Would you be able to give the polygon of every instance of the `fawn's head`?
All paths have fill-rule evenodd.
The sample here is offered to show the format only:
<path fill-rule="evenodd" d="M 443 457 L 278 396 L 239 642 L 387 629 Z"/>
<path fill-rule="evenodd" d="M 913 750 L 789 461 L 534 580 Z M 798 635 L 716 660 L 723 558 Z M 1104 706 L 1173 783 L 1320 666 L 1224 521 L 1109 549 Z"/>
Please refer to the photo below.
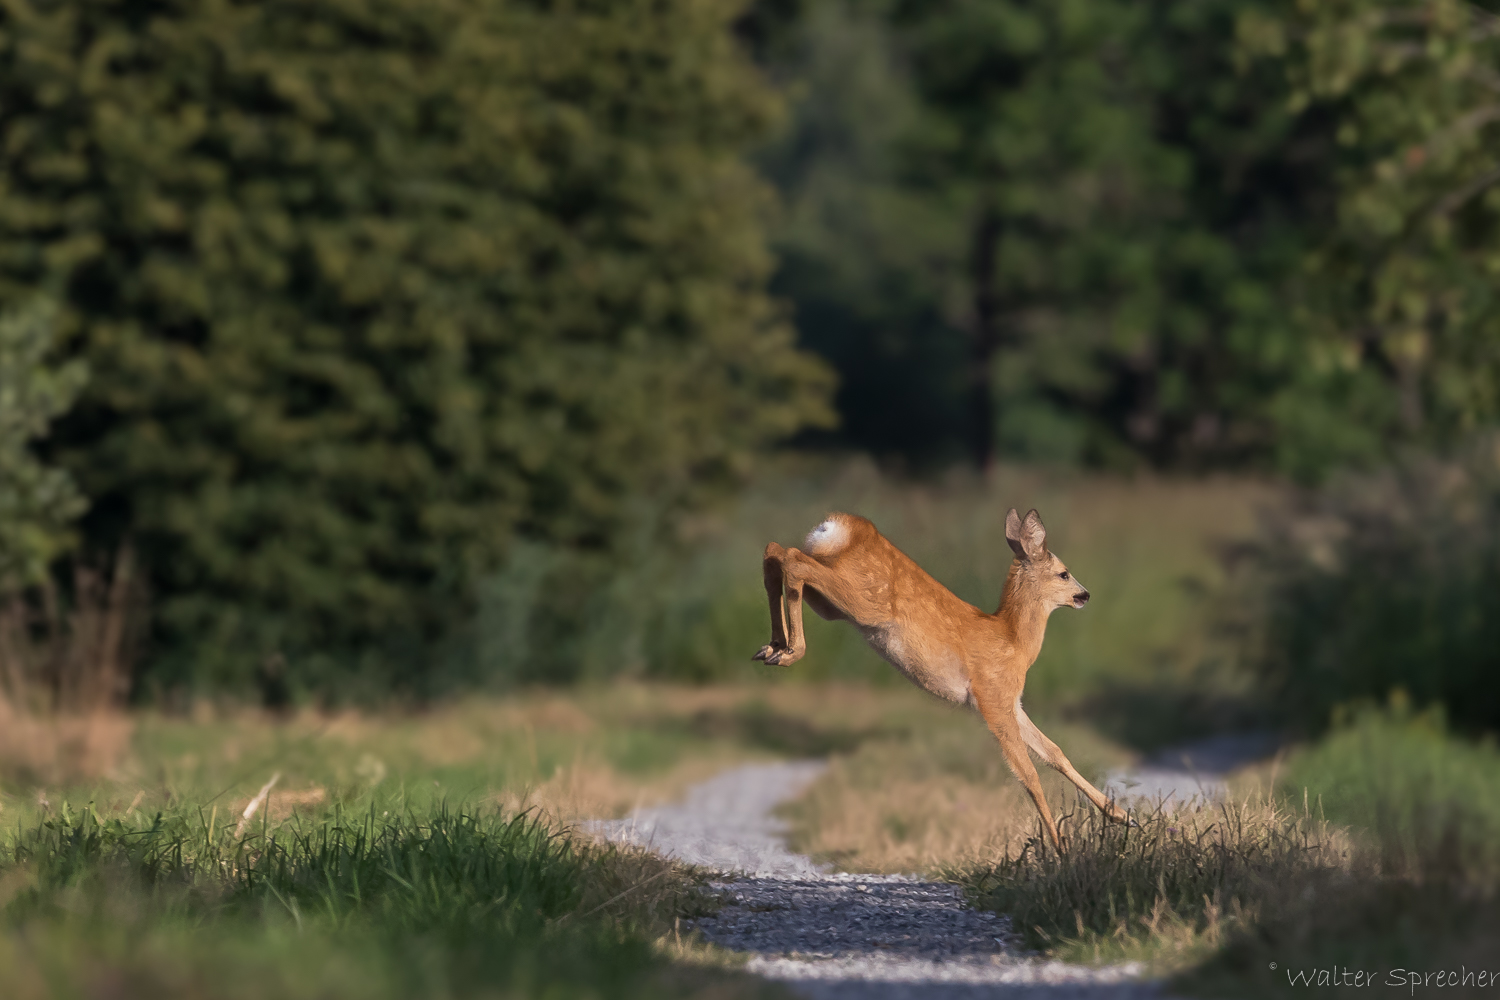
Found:
<path fill-rule="evenodd" d="M 1058 607 L 1082 608 L 1090 598 L 1089 591 L 1068 572 L 1068 568 L 1046 546 L 1046 530 L 1037 511 L 1033 509 L 1022 519 L 1013 507 L 1006 516 L 1006 539 L 1019 560 L 1016 582 L 1024 588 L 1028 596 L 1043 603 L 1049 612 Z"/>

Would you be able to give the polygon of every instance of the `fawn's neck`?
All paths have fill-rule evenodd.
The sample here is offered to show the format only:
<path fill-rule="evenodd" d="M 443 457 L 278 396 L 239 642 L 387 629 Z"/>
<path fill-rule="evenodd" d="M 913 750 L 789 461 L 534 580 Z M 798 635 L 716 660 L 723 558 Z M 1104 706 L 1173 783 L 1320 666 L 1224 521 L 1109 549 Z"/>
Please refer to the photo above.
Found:
<path fill-rule="evenodd" d="M 1042 646 L 1047 622 L 1051 609 L 1020 571 L 1020 560 L 1012 562 L 1003 590 L 1001 602 L 996 615 L 1025 659 L 1028 666 L 1036 660 Z"/>

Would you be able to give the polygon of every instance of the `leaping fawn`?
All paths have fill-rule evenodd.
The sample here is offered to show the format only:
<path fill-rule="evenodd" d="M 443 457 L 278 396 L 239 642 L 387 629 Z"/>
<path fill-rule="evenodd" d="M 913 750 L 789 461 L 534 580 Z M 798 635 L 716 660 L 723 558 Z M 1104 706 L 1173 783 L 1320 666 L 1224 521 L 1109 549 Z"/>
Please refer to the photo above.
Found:
<path fill-rule="evenodd" d="M 1009 570 L 998 610 L 993 616 L 958 598 L 885 538 L 868 519 L 844 513 L 832 513 L 806 536 L 805 551 L 769 543 L 764 554 L 763 569 L 771 616 L 772 640 L 752 657 L 774 665 L 790 665 L 806 654 L 801 605 L 804 600 L 823 620 L 849 620 L 879 654 L 920 687 L 944 699 L 977 708 L 1000 745 L 1007 764 L 1031 796 L 1056 850 L 1065 850 L 1026 747 L 1075 784 L 1111 820 L 1128 823 L 1126 813 L 1080 775 L 1060 749 L 1032 723 L 1020 705 L 1026 674 L 1040 652 L 1049 615 L 1059 607 L 1083 608 L 1090 595 L 1046 545 L 1046 529 L 1034 508 L 1022 519 L 1013 508 L 1006 516 L 1006 538 L 1016 557 Z"/>

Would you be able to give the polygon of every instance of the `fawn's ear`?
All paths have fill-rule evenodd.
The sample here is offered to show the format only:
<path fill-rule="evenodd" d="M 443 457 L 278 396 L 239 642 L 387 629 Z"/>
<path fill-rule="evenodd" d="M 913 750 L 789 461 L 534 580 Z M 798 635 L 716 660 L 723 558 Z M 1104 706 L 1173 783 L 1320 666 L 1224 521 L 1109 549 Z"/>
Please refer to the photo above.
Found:
<path fill-rule="evenodd" d="M 1023 520 L 1013 507 L 1006 515 L 1006 536 L 1008 544 L 1017 555 L 1024 559 L 1038 559 L 1046 553 L 1046 532 L 1037 510 L 1031 509 Z"/>
<path fill-rule="evenodd" d="M 1005 521 L 1005 532 L 1007 542 L 1016 555 L 1021 558 L 1026 558 L 1025 548 L 1022 539 L 1022 521 L 1016 509 L 1012 507 L 1007 513 Z"/>

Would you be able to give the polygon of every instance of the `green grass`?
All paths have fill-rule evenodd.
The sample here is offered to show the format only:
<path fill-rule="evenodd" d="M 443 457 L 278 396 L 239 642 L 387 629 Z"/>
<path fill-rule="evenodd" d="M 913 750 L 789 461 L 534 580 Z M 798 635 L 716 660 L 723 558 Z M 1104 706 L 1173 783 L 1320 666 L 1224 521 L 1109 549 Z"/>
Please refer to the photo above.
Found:
<path fill-rule="evenodd" d="M 746 997 L 781 993 L 741 974 L 724 957 L 678 935 L 677 918 L 702 910 L 696 875 L 643 853 L 603 848 L 568 837 L 557 818 L 618 814 L 641 801 L 673 797 L 687 784 L 740 761 L 841 752 L 923 724 L 934 705 L 917 690 L 770 685 L 706 688 L 624 683 L 470 699 L 418 712 L 299 714 L 285 720 L 241 708 L 201 706 L 185 717 L 146 713 L 86 720 L 14 716 L 1 744 L 0 792 L 0 997 L 361 997 Z M 233 830 L 247 802 L 274 772 L 281 780 L 241 839 Z"/>
<path fill-rule="evenodd" d="M 1367 706 L 1347 713 L 1329 736 L 1293 755 L 1277 775 L 1282 793 L 1293 798 L 1305 798 L 1319 815 L 1363 831 L 1379 851 L 1383 870 L 1441 879 L 1445 870 L 1461 872 L 1472 878 L 1500 876 L 1500 753 L 1493 739 L 1477 742 L 1456 738 L 1447 731 L 1440 709 L 1413 712 L 1399 694 L 1384 711 Z M 1437 864 L 1443 870 L 1424 873 L 1423 866 Z"/>
<path fill-rule="evenodd" d="M 744 660 L 767 639 L 770 620 L 760 574 L 760 555 L 768 540 L 795 545 L 831 509 L 869 516 L 884 534 L 959 596 L 986 610 L 994 610 L 1013 555 L 1003 535 L 1006 509 L 1038 507 L 1048 527 L 1049 543 L 1092 592 L 1087 609 L 1054 614 L 1043 651 L 1027 683 L 1028 703 L 1047 711 L 1075 705 L 1105 715 L 1132 692 L 1143 692 L 1150 705 L 1162 689 L 1205 688 L 1224 694 L 1241 694 L 1233 679 L 1208 669 L 1218 661 L 1211 603 L 1225 581 L 1220 549 L 1251 534 L 1257 508 L 1278 496 L 1270 486 L 1247 479 L 1126 479 L 1067 471 L 1002 467 L 987 481 L 958 473 L 937 484 L 906 483 L 860 461 L 837 467 L 770 466 L 734 508 L 692 522 L 683 563 L 640 560 L 642 579 L 625 590 L 648 601 L 636 615 L 595 616 L 605 632 L 629 621 L 652 623 L 640 669 L 679 679 L 740 679 L 752 669 L 771 679 L 851 679 L 880 684 L 905 684 L 848 625 L 807 615 L 808 655 L 792 668 L 750 667 Z M 1116 736 L 1173 739 L 1188 715 L 1157 713 L 1150 733 L 1120 731 Z M 631 645 L 623 636 L 599 639 L 599 648 L 619 652 Z M 591 668 L 604 673 L 621 662 L 616 654 Z"/>
<path fill-rule="evenodd" d="M 12 834 L 0 855 L 0 992 L 8 997 L 165 996 L 340 998 L 752 996 L 767 991 L 727 968 L 676 966 L 655 942 L 670 932 L 676 917 L 703 909 L 691 874 L 645 854 L 582 845 L 531 817 L 436 805 L 425 812 L 392 812 L 373 802 L 366 811 L 280 825 L 262 824 L 239 838 L 209 811 L 187 807 L 146 817 L 101 817 L 94 807 L 59 809 L 54 817 Z"/>
<path fill-rule="evenodd" d="M 1189 995 L 1261 997 L 1295 991 L 1276 969 L 1395 969 L 1500 968 L 1500 800 L 1500 751 L 1447 735 L 1436 715 L 1397 710 L 1355 713 L 1328 737 L 1245 781 L 1234 802 L 1138 815 L 1137 829 L 1102 824 L 1096 811 L 1080 805 L 1064 826 L 1072 840 L 1070 853 L 1060 859 L 1035 838 L 1017 852 L 954 872 L 978 904 L 1012 914 L 1032 945 L 1068 960 L 1143 960 Z"/>
<path fill-rule="evenodd" d="M 0 874 L 0 996 L 38 996 L 739 996 L 755 987 L 683 948 L 672 933 L 674 916 L 692 908 L 691 877 L 637 855 L 579 847 L 548 826 L 514 819 L 522 801 L 591 816 L 616 814 L 742 760 L 831 755 L 832 768 L 788 814 L 799 846 L 856 870 L 947 870 L 981 904 L 1012 912 L 1034 946 L 1069 960 L 1145 960 L 1187 995 L 1264 996 L 1289 989 L 1268 965 L 1429 968 L 1441 962 L 1494 963 L 1500 932 L 1500 751 L 1447 734 L 1437 717 L 1396 710 L 1351 714 L 1323 739 L 1290 755 L 1226 809 L 1153 814 L 1135 830 L 1100 826 L 1094 809 L 1076 806 L 1065 823 L 1075 850 L 1060 860 L 1034 841 L 1035 815 L 976 716 L 932 701 L 876 658 L 852 628 L 808 615 L 809 657 L 789 670 L 748 663 L 769 629 L 758 556 L 766 540 L 794 542 L 831 507 L 859 511 L 963 598 L 992 608 L 1010 556 L 1001 525 L 1007 506 L 1041 508 L 1055 548 L 1095 596 L 1084 612 L 1058 612 L 1027 688 L 1027 708 L 1092 778 L 1139 750 L 1238 722 L 1252 692 L 1216 664 L 1233 653 L 1213 630 L 1224 579 L 1216 546 L 1245 537 L 1266 488 L 1240 481 L 1134 481 L 1003 468 L 989 483 L 960 476 L 937 487 L 905 484 L 858 463 L 821 475 L 779 466 L 732 510 L 682 525 L 683 551 L 647 560 L 582 603 L 567 650 L 593 679 L 628 673 L 720 681 L 703 687 L 637 682 L 585 683 L 565 691 L 528 690 L 382 714 L 302 712 L 282 721 L 233 707 L 118 719 L 118 744 L 59 737 L 57 753 L 40 752 L 41 735 L 0 731 L 0 822 L 9 827 Z M 225 832 L 250 794 L 275 771 L 290 804 L 242 846 Z M 524 608 L 548 597 L 541 584 L 497 589 Z M 1073 791 L 1045 771 L 1053 809 L 1068 810 Z M 92 801 L 97 812 L 65 814 L 60 803 Z"/>
<path fill-rule="evenodd" d="M 1286 880 L 1299 880 L 1339 862 L 1339 845 L 1326 826 L 1308 815 L 1283 813 L 1274 802 L 1251 801 L 1132 811 L 1138 828 L 1105 823 L 1098 811 L 1082 801 L 1061 822 L 1069 852 L 1060 857 L 1038 836 L 993 864 L 957 873 L 979 905 L 1011 915 L 1030 946 L 1076 960 L 1148 959 L 1160 964 L 1167 955 L 1176 963 L 1216 947 L 1225 931 L 1254 921 L 1258 904 Z"/>

